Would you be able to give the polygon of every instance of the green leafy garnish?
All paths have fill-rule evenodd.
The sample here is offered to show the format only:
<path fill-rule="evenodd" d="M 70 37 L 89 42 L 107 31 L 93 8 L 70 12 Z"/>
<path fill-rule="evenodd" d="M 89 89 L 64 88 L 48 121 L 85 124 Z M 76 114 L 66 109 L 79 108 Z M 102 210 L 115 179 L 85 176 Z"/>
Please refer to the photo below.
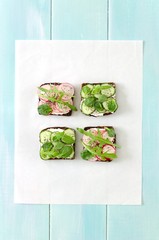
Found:
<path fill-rule="evenodd" d="M 72 138 L 72 137 L 65 134 L 64 134 L 61 140 L 63 140 L 61 141 L 67 144 L 71 144 L 75 143 L 75 138 Z"/>
<path fill-rule="evenodd" d="M 104 112 L 104 108 L 101 102 L 100 101 L 96 101 L 94 105 L 94 108 L 99 112 Z"/>
<path fill-rule="evenodd" d="M 114 112 L 118 107 L 116 100 L 112 98 L 109 98 L 107 101 L 107 107 L 110 112 Z"/>
<path fill-rule="evenodd" d="M 113 128 L 109 128 L 107 127 L 106 129 L 109 137 L 115 137 L 115 132 Z"/>
<path fill-rule="evenodd" d="M 52 108 L 47 104 L 43 104 L 39 106 L 38 107 L 38 113 L 41 115 L 48 115 L 52 112 Z"/>
<path fill-rule="evenodd" d="M 93 107 L 95 103 L 96 99 L 95 97 L 89 97 L 85 99 L 85 105 L 89 107 Z"/>
<path fill-rule="evenodd" d="M 96 135 L 94 135 L 90 132 L 92 131 L 85 131 L 84 129 L 78 128 L 77 129 L 80 133 L 90 137 L 92 140 L 97 141 L 98 141 L 103 144 L 108 144 L 112 146 L 119 147 L 117 144 L 112 143 L 109 139 L 105 139 L 100 136 Z"/>
<path fill-rule="evenodd" d="M 77 111 L 77 108 L 73 105 L 72 105 L 67 102 L 61 101 L 63 100 L 56 99 L 52 97 L 46 97 L 49 101 L 54 102 L 52 103 L 56 102 L 69 107 L 71 110 L 76 111 Z"/>
<path fill-rule="evenodd" d="M 63 148 L 64 147 L 64 143 L 63 143 L 59 141 L 59 142 L 54 143 L 54 149 L 59 150 Z"/>
<path fill-rule="evenodd" d="M 101 86 L 99 85 L 94 85 L 91 93 L 94 95 L 95 94 L 99 94 L 101 91 Z"/>
<path fill-rule="evenodd" d="M 42 147 L 44 151 L 45 152 L 49 152 L 52 148 L 53 146 L 51 142 L 47 142 L 43 144 Z"/>
<path fill-rule="evenodd" d="M 61 140 L 64 134 L 64 132 L 53 132 L 51 136 L 51 141 L 53 142 L 57 142 Z"/>
<path fill-rule="evenodd" d="M 82 87 L 82 91 L 86 94 L 90 94 L 91 92 L 91 88 L 88 88 L 90 87 L 86 85 Z"/>
<path fill-rule="evenodd" d="M 73 147 L 71 146 L 64 146 L 60 151 L 58 156 L 63 158 L 67 158 L 68 157 L 72 154 L 73 150 Z"/>
<path fill-rule="evenodd" d="M 102 150 L 101 148 L 97 146 L 95 147 L 91 147 L 82 142 L 83 146 L 91 153 L 92 153 L 93 156 L 98 156 L 102 159 L 100 160 L 106 160 L 104 159 L 108 158 L 112 159 L 117 158 L 117 155 L 112 153 L 105 153 L 107 152 L 103 153 L 102 154 Z"/>
<path fill-rule="evenodd" d="M 107 96 L 103 95 L 99 95 L 98 97 L 98 101 L 102 103 L 106 101 L 107 101 Z"/>
<path fill-rule="evenodd" d="M 81 153 L 81 157 L 86 160 L 87 160 L 91 159 L 94 155 L 89 151 L 85 149 L 85 151 L 84 149 Z"/>

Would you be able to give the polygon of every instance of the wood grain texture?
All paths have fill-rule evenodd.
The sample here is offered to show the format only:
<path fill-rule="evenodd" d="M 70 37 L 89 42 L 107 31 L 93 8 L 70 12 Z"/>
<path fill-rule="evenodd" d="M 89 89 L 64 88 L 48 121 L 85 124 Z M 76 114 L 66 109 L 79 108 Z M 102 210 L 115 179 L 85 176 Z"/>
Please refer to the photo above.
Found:
<path fill-rule="evenodd" d="M 14 0 L 1 0 L 0 5 L 0 14 L 1 18 L 0 25 L 1 36 L 0 41 L 1 50 L 0 59 L 0 157 L 0 232 L 0 239 L 7 240 L 38 240 L 49 239 L 49 206 L 31 205 L 17 205 L 13 203 L 13 181 L 14 175 L 13 171 L 14 163 L 14 88 L 14 48 L 16 39 L 45 39 L 49 38 L 49 23 L 50 11 L 48 1 L 42 0 L 17 0 L 15 4 Z"/>
<path fill-rule="evenodd" d="M 159 129 L 158 125 L 159 119 L 159 111 L 158 106 L 159 96 L 158 92 L 159 86 L 159 70 L 158 66 L 159 60 L 159 20 L 158 15 L 159 5 L 159 1 L 153 0 L 129 0 L 125 1 L 117 0 L 110 0 L 109 7 L 109 37 L 114 40 L 125 39 L 144 39 L 144 70 L 143 103 L 143 206 L 120 206 L 108 207 L 108 225 L 107 230 L 108 240 L 118 240 L 120 239 L 125 240 L 129 239 L 134 240 L 159 240 L 159 234 L 158 226 L 159 222 L 159 190 L 158 186 L 159 182 L 159 173 L 158 175 L 159 163 L 158 158 L 159 154 L 159 150 L 158 146 L 159 142 Z"/>
<path fill-rule="evenodd" d="M 81 0 L 53 0 L 52 9 L 52 39 L 58 39 L 62 40 L 69 39 L 79 40 L 98 39 L 107 39 L 107 4 L 105 0 L 93 0 L 89 1 Z M 50 214 L 51 218 L 50 225 L 50 240 L 106 240 L 106 206 L 88 205 L 51 205 L 51 210 Z"/>

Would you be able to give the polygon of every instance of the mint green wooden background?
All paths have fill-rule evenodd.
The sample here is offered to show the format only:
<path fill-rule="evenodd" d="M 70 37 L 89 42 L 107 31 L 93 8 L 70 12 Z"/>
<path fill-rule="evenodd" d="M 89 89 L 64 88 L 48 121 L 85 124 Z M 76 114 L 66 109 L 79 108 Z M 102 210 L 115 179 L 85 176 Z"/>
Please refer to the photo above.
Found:
<path fill-rule="evenodd" d="M 158 125 L 159 119 L 159 109 L 158 105 L 159 99 L 159 20 L 158 14 L 159 10 L 159 0 L 153 0 L 51 0 L 1 0 L 0 5 L 0 113 L 0 240 L 110 240 L 158 240 L 159 238 L 159 164 L 159 129 Z M 134 39 L 141 39 L 145 40 L 144 51 L 144 80 L 143 103 L 143 206 L 124 206 L 68 205 L 64 206 L 58 205 L 17 205 L 13 204 L 13 193 L 14 163 L 13 159 L 14 147 L 14 43 L 15 39 L 109 39 L 113 40 Z"/>

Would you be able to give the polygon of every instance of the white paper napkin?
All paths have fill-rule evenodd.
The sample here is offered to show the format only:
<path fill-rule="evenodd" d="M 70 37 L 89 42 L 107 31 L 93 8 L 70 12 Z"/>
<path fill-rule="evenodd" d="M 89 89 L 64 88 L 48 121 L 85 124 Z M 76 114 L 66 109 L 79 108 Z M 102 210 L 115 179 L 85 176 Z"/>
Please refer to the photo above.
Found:
<path fill-rule="evenodd" d="M 15 203 L 27 203 L 80 204 L 141 204 L 141 184 L 142 176 L 141 172 L 142 152 L 142 79 L 143 57 L 143 41 L 16 41 L 16 74 L 15 97 L 15 180 L 14 195 Z M 117 134 L 117 142 L 122 148 L 117 150 L 118 158 L 110 163 L 102 162 L 90 162 L 81 159 L 80 154 L 82 147 L 80 143 L 81 135 L 77 133 L 76 150 L 76 160 L 64 160 L 44 161 L 39 158 L 39 133 L 43 128 L 57 126 L 67 126 L 73 128 L 89 126 L 98 126 L 114 126 Z M 37 87 L 43 83 L 48 82 L 68 82 L 74 85 L 76 92 L 75 104 L 79 109 L 80 97 L 80 85 L 84 82 L 108 82 L 116 82 L 117 86 L 117 99 L 119 107 L 116 113 L 111 115 L 97 118 L 86 116 L 79 111 L 73 113 L 71 117 L 51 116 L 46 117 L 38 115 L 37 110 L 38 99 L 37 92 Z"/>

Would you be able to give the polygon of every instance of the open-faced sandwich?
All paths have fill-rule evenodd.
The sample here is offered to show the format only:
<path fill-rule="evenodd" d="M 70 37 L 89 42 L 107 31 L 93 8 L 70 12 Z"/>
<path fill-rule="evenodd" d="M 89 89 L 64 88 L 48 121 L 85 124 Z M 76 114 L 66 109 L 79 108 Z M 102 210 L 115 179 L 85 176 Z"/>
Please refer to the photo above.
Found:
<path fill-rule="evenodd" d="M 45 115 L 45 116 L 49 115 L 53 115 L 70 116 L 72 113 L 72 109 L 73 111 L 77 111 L 77 110 L 73 103 L 74 93 L 74 88 L 71 84 L 67 83 L 45 83 L 38 87 L 38 95 L 39 99 L 38 108 L 38 113 L 41 115 Z"/>
<path fill-rule="evenodd" d="M 108 115 L 113 113 L 117 110 L 118 106 L 116 99 L 115 92 L 116 94 L 116 87 L 115 83 L 109 82 L 107 83 L 83 83 L 81 89 L 81 102 L 80 107 L 81 111 L 83 114 L 96 117 L 101 116 Z"/>
<path fill-rule="evenodd" d="M 40 150 L 40 155 L 41 159 L 46 160 L 66 159 L 74 159 L 75 157 L 75 132 L 73 129 L 65 127 L 51 127 L 42 130 L 39 135 L 40 145 L 41 143 Z"/>
<path fill-rule="evenodd" d="M 81 153 L 81 157 L 86 160 L 92 161 L 96 161 L 109 162 L 116 158 L 117 158 L 116 151 L 116 146 L 117 148 L 116 141 L 116 136 L 114 128 L 109 126 L 110 127 L 103 126 L 99 126 L 97 127 L 87 127 L 83 129 L 79 128 L 76 129 L 83 135 L 83 136 L 81 140 L 83 146 L 83 150 Z"/>

